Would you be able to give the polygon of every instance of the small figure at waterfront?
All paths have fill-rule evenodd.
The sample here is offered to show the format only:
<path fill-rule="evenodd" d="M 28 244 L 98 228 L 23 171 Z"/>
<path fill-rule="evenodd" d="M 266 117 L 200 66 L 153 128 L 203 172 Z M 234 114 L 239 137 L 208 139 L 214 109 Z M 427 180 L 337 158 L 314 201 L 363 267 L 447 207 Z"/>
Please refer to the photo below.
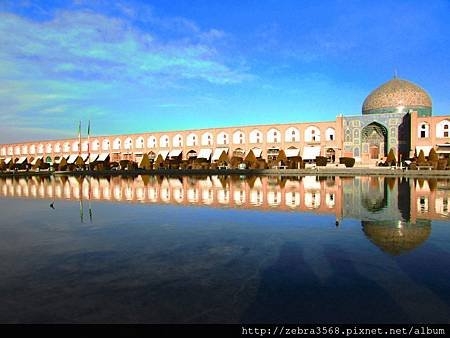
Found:
<path fill-rule="evenodd" d="M 51 207 L 54 211 L 55 209 L 54 205 L 55 201 L 54 200 L 51 204 L 50 202 L 50 209 Z"/>

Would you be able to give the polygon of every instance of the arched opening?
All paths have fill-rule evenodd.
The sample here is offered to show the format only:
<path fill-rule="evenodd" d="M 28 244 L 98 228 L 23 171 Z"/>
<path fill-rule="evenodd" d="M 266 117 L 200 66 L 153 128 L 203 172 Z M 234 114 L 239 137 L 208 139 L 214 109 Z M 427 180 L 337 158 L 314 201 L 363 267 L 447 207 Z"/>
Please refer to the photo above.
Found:
<path fill-rule="evenodd" d="M 186 154 L 188 160 L 192 160 L 196 159 L 198 154 L 197 153 L 195 150 L 191 150 L 187 152 L 187 156 Z"/>
<path fill-rule="evenodd" d="M 383 157 L 387 156 L 387 129 L 377 122 L 373 122 L 363 128 L 362 133 L 362 140 L 364 152 L 367 152 L 369 159 L 379 159 Z"/>
<path fill-rule="evenodd" d="M 326 152 L 327 161 L 331 163 L 334 163 L 336 158 L 335 150 L 332 148 L 328 148 Z"/>

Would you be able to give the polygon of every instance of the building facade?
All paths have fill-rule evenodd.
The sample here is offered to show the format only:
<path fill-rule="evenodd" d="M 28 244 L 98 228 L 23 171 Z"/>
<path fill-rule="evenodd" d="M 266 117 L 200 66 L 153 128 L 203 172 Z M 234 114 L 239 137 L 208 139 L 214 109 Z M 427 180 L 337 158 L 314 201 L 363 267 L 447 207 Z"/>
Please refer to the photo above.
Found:
<path fill-rule="evenodd" d="M 408 81 L 395 77 L 373 91 L 365 100 L 362 107 L 362 115 L 348 116 L 337 116 L 335 121 L 262 125 L 133 134 L 102 136 L 91 136 L 90 140 L 77 138 L 41 141 L 34 141 L 0 145 L 0 160 L 14 163 L 27 160 L 29 164 L 38 158 L 50 164 L 57 159 L 80 155 L 86 160 L 88 152 L 95 157 L 110 156 L 111 161 L 130 160 L 138 162 L 144 154 L 148 154 L 150 159 L 155 159 L 159 154 L 164 158 L 180 156 L 184 160 L 192 158 L 202 158 L 214 163 L 225 150 L 230 156 L 245 156 L 251 149 L 257 158 L 268 160 L 275 158 L 282 149 L 288 157 L 302 156 L 303 160 L 315 160 L 316 156 L 326 156 L 332 163 L 340 157 L 354 157 L 357 163 L 371 165 L 384 159 L 391 148 L 398 158 L 409 158 L 423 150 L 426 157 L 432 147 L 443 157 L 447 157 L 450 152 L 450 116 L 432 116 L 432 105 L 430 96 L 420 87 Z"/>

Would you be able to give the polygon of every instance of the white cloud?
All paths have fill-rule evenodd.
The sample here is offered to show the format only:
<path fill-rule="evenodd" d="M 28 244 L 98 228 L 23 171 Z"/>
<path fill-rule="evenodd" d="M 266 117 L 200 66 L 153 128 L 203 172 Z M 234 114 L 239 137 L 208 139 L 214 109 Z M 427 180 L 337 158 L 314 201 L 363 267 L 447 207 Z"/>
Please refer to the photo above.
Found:
<path fill-rule="evenodd" d="M 182 18 L 171 18 L 165 19 L 152 17 L 153 23 L 159 26 L 156 30 L 138 28 L 134 23 L 132 8 L 122 7 L 121 11 L 126 12 L 127 16 L 117 17 L 109 16 L 85 9 L 56 11 L 51 18 L 44 20 L 34 20 L 7 12 L 0 12 L 0 76 L 2 80 L 0 87 L 0 118 L 3 128 L 17 128 L 23 130 L 51 122 L 61 128 L 88 109 L 94 113 L 105 112 L 95 104 L 96 99 L 105 100 L 132 87 L 162 89 L 178 88 L 192 81 L 221 85 L 239 83 L 251 77 L 243 68 L 224 60 L 215 43 L 224 37 L 225 33 L 215 29 L 203 31 L 193 22 Z M 184 36 L 173 37 L 172 31 L 183 26 Z M 164 33 L 164 27 L 171 27 L 169 33 Z"/>

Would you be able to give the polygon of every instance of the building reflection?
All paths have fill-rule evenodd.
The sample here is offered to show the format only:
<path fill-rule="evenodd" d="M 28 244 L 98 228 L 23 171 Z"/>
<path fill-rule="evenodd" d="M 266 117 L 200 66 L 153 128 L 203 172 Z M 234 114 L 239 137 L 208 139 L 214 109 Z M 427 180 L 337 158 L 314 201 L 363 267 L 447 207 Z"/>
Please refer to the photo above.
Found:
<path fill-rule="evenodd" d="M 450 218 L 449 211 L 450 179 L 415 179 L 380 177 L 376 176 L 364 177 L 324 177 L 316 176 L 290 177 L 198 176 L 170 177 L 141 175 L 136 177 L 78 177 L 72 176 L 0 178 L 0 196 L 4 197 L 57 200 L 59 199 L 154 204 L 199 205 L 221 208 L 236 208 L 281 211 L 306 212 L 334 215 L 338 221 L 345 218 L 361 220 L 362 230 L 369 240 L 386 252 L 393 254 L 400 254 L 415 248 L 426 240 L 431 232 L 431 220 L 446 220 Z M 89 214 L 92 219 L 91 207 L 89 203 Z"/>

